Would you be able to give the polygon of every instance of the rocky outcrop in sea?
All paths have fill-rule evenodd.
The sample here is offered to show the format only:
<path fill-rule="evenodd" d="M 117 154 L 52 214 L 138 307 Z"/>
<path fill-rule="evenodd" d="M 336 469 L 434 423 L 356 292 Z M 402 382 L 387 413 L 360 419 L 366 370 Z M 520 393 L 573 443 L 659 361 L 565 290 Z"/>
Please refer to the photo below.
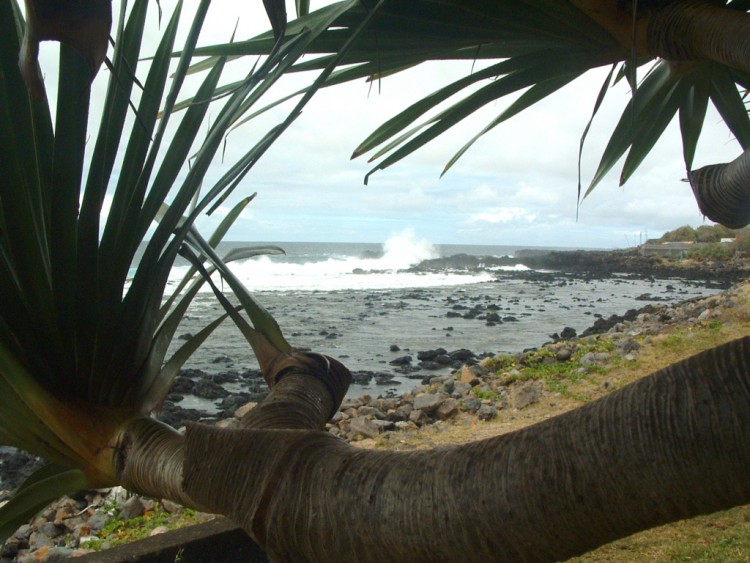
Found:
<path fill-rule="evenodd" d="M 678 278 L 694 280 L 708 280 L 720 287 L 726 288 L 750 277 L 750 263 L 737 261 L 716 262 L 709 265 L 686 262 L 666 262 L 656 256 L 643 256 L 634 248 L 621 250 L 603 251 L 586 250 L 564 251 L 520 251 L 513 257 L 474 256 L 463 254 L 423 261 L 411 270 L 426 272 L 432 271 L 463 270 L 472 272 L 491 271 L 501 267 L 524 265 L 532 270 L 504 271 L 503 276 L 524 279 L 541 279 L 552 274 L 544 271 L 551 271 L 574 274 L 585 279 L 605 279 L 617 274 L 630 274 L 643 278 L 667 279 Z"/>

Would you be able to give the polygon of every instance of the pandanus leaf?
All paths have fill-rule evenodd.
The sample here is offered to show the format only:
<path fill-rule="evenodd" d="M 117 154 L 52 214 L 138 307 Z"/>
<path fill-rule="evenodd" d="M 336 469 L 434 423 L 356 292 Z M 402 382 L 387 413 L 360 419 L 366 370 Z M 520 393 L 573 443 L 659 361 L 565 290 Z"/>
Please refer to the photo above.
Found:
<path fill-rule="evenodd" d="M 87 62 L 88 70 L 85 80 L 78 83 L 78 87 L 86 87 L 97 73 L 106 55 L 112 20 L 111 0 L 92 0 L 85 2 L 51 2 L 47 0 L 26 0 L 27 24 L 22 48 L 19 54 L 19 67 L 29 89 L 37 99 L 44 99 L 44 88 L 37 62 L 40 41 L 53 40 L 62 42 L 76 49 Z"/>
<path fill-rule="evenodd" d="M 59 497 L 65 494 L 90 487 L 90 482 L 82 471 L 52 464 L 47 464 L 38 470 L 27 479 L 9 501 L 0 507 L 0 546 L 21 525 L 28 522 L 33 516 Z"/>

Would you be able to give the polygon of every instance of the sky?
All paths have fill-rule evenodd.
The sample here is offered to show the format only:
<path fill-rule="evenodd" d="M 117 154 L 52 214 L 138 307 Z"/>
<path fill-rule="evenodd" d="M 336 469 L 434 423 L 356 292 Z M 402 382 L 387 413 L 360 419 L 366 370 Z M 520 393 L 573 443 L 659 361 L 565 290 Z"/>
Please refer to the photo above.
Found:
<path fill-rule="evenodd" d="M 362 81 L 318 91 L 303 113 L 250 172 L 230 200 L 212 216 L 199 219 L 196 226 L 207 235 L 236 200 L 257 191 L 258 195 L 227 234 L 227 240 L 265 241 L 383 242 L 406 231 L 435 244 L 519 245 L 586 248 L 620 248 L 633 246 L 683 225 L 712 224 L 702 217 L 686 181 L 678 123 L 674 121 L 632 178 L 622 187 L 618 187 L 619 167 L 614 168 L 577 210 L 578 146 L 608 68 L 593 71 L 485 135 L 441 178 L 443 167 L 458 149 L 512 102 L 512 96 L 489 105 L 435 141 L 390 168 L 372 174 L 366 187 L 363 179 L 372 166 L 365 156 L 350 160 L 353 149 L 379 125 L 420 98 L 472 71 L 472 61 L 431 63 L 385 79 L 375 85 Z M 199 45 L 227 42 L 237 24 L 236 39 L 248 38 L 269 28 L 260 0 L 241 3 L 220 0 L 213 3 Z M 623 84 L 611 89 L 590 130 L 581 162 L 584 187 L 593 175 L 602 152 L 630 94 Z M 713 108 L 709 109 L 693 168 L 733 160 L 742 151 Z M 217 161 L 208 173 L 206 185 L 215 180 L 266 130 L 283 119 L 291 106 L 287 105 L 233 131 L 228 138 L 223 162 Z M 56 78 L 56 46 L 46 43 L 40 57 L 50 99 L 54 99 Z M 155 9 L 150 19 L 143 53 L 152 53 L 160 33 Z M 246 58 L 228 64 L 225 82 L 243 76 L 254 61 Z M 105 92 L 108 70 L 101 70 L 93 85 L 93 116 Z M 310 80 L 295 78 L 278 90 L 280 95 Z M 165 26 L 175 2 L 162 0 Z M 183 12 L 188 20 L 197 2 L 187 0 Z M 312 2 L 313 10 L 328 2 Z M 114 2 L 115 15 L 120 2 Z"/>

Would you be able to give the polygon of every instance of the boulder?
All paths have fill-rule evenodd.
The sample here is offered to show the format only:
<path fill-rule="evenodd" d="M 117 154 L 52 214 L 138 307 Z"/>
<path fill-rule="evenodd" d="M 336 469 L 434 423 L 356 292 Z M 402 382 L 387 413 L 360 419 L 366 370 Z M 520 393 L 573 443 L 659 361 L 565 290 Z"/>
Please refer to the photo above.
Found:
<path fill-rule="evenodd" d="M 493 419 L 497 416 L 497 410 L 495 406 L 491 405 L 484 405 L 483 403 L 477 411 L 477 416 L 480 420 L 487 421 Z"/>
<path fill-rule="evenodd" d="M 363 416 L 360 416 L 353 418 L 349 421 L 350 435 L 354 436 L 361 435 L 372 438 L 376 437 L 382 432 L 381 427 L 375 424 L 370 418 Z"/>
<path fill-rule="evenodd" d="M 435 411 L 435 415 L 438 420 L 446 420 L 452 418 L 458 414 L 459 410 L 458 402 L 452 398 L 447 398 Z"/>
<path fill-rule="evenodd" d="M 521 409 L 529 405 L 539 401 L 542 395 L 542 383 L 539 381 L 531 381 L 517 382 L 511 386 L 511 397 L 513 408 Z"/>
<path fill-rule="evenodd" d="M 447 398 L 447 395 L 443 393 L 426 393 L 422 395 L 419 395 L 414 399 L 413 408 L 429 414 L 436 410 Z"/>

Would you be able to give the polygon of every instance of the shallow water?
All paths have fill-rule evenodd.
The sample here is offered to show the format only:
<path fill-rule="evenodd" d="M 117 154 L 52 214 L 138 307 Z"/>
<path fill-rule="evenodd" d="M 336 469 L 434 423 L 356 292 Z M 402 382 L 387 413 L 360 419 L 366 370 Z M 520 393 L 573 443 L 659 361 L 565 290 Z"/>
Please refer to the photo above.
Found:
<path fill-rule="evenodd" d="M 258 292 L 255 297 L 275 316 L 290 344 L 339 358 L 351 371 L 374 371 L 394 374 L 398 385 L 352 385 L 349 396 L 403 392 L 419 384 L 419 380 L 409 379 L 388 362 L 406 354 L 413 356 L 413 365 L 417 364 L 416 352 L 442 347 L 449 351 L 465 348 L 477 353 L 512 353 L 541 345 L 565 327 L 573 327 L 579 334 L 593 324 L 597 314 L 605 317 L 645 306 L 649 301 L 635 299 L 647 293 L 657 301 L 673 302 L 715 293 L 719 290 L 677 280 L 641 280 L 626 276 L 603 280 L 582 280 L 560 275 L 551 280 L 530 280 L 507 277 L 491 282 L 484 281 L 456 286 L 370 290 Z M 230 321 L 225 321 L 185 366 L 210 373 L 256 369 L 257 364 L 248 344 Z M 177 334 L 194 333 L 223 311 L 210 295 L 199 295 Z M 448 317 L 449 313 L 463 314 L 473 307 L 517 319 L 488 327 L 485 320 Z M 437 372 L 419 371 L 414 377 L 450 372 L 447 368 Z M 391 345 L 398 345 L 399 351 L 391 352 Z"/>

